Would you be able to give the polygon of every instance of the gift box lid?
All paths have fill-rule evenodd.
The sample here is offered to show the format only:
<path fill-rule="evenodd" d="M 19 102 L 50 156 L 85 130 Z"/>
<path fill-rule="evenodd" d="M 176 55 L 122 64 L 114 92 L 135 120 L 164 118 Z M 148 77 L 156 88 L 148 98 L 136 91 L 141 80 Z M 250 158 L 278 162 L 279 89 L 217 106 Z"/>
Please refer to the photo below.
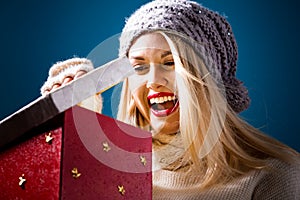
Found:
<path fill-rule="evenodd" d="M 0 121 L 0 149 L 22 136 L 32 129 L 39 126 L 44 123 L 62 113 L 98 92 L 102 92 L 120 82 L 133 73 L 133 69 L 127 57 L 120 57 L 105 64 L 93 70 L 79 78 L 62 87 L 61 87 L 45 96 L 41 96 L 27 105 Z"/>

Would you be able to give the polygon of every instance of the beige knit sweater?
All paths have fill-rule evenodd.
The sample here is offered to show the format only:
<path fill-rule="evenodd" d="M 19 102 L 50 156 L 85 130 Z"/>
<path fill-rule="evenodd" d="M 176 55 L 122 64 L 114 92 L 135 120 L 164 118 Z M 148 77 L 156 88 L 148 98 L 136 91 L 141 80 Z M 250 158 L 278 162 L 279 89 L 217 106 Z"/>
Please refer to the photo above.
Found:
<path fill-rule="evenodd" d="M 209 200 L 272 200 L 300 200 L 300 166 L 295 164 L 293 165 L 276 160 L 270 160 L 270 166 L 274 168 L 274 170 L 254 170 L 243 176 L 237 178 L 226 185 L 209 189 L 204 191 L 200 191 L 198 187 L 201 181 L 201 177 L 194 172 L 177 172 L 165 170 L 157 171 L 153 173 L 153 200 L 194 200 L 198 199 Z"/>

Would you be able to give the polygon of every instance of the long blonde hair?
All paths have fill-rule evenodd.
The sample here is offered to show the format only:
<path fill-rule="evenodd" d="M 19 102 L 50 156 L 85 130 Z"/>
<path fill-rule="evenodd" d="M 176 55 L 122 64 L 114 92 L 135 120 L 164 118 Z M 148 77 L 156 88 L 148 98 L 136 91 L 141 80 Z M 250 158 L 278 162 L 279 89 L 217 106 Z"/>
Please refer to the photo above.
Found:
<path fill-rule="evenodd" d="M 276 158 L 288 162 L 293 162 L 299 155 L 299 153 L 274 139 L 262 133 L 262 132 L 250 125 L 231 109 L 226 100 L 225 88 L 217 74 L 211 75 L 208 69 L 214 65 L 209 56 L 202 52 L 198 52 L 201 44 L 195 52 L 195 43 L 184 38 L 177 34 L 159 31 L 164 36 L 170 47 L 174 58 L 176 74 L 176 85 L 177 85 L 180 113 L 180 131 L 190 159 L 193 164 L 193 168 L 203 174 L 203 181 L 201 185 L 203 188 L 217 184 L 221 184 L 226 182 L 239 175 L 244 174 L 254 169 L 261 169 L 267 167 L 266 159 L 271 158 Z M 128 80 L 124 80 L 119 108 L 118 119 L 125 122 L 149 131 L 149 125 L 147 121 L 135 105 L 131 92 L 128 87 Z"/>

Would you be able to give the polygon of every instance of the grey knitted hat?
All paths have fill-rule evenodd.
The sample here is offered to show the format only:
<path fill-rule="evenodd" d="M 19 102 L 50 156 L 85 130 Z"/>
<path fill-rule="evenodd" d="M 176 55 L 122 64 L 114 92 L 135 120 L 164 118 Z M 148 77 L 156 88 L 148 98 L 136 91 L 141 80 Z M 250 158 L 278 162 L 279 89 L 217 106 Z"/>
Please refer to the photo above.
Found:
<path fill-rule="evenodd" d="M 234 111 L 238 113 L 246 109 L 249 105 L 250 101 L 247 90 L 240 81 L 236 78 L 237 52 L 237 45 L 230 25 L 225 18 L 221 16 L 217 13 L 206 8 L 200 5 L 196 2 L 184 0 L 155 0 L 144 5 L 132 14 L 128 19 L 120 37 L 120 42 L 119 57 L 127 54 L 134 40 L 142 34 L 148 32 L 159 30 L 174 31 L 190 38 L 196 42 L 203 45 L 207 55 L 210 55 L 217 69 L 209 69 L 213 71 L 217 70 L 221 76 L 224 85 L 226 89 L 226 93 L 227 101 Z M 213 72 L 212 74 L 217 74 Z"/>

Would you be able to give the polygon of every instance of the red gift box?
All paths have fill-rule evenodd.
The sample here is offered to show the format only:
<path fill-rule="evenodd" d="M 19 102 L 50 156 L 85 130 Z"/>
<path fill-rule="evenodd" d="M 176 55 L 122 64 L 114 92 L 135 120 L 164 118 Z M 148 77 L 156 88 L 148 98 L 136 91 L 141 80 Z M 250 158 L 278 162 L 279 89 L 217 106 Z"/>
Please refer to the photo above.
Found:
<path fill-rule="evenodd" d="M 119 199 L 152 199 L 151 148 L 152 141 L 150 133 L 131 126 L 106 116 L 98 114 L 80 107 L 76 106 L 28 131 L 5 146 L 1 148 L 0 159 L 0 170 L 1 174 L 0 183 L 0 199 Z"/>

